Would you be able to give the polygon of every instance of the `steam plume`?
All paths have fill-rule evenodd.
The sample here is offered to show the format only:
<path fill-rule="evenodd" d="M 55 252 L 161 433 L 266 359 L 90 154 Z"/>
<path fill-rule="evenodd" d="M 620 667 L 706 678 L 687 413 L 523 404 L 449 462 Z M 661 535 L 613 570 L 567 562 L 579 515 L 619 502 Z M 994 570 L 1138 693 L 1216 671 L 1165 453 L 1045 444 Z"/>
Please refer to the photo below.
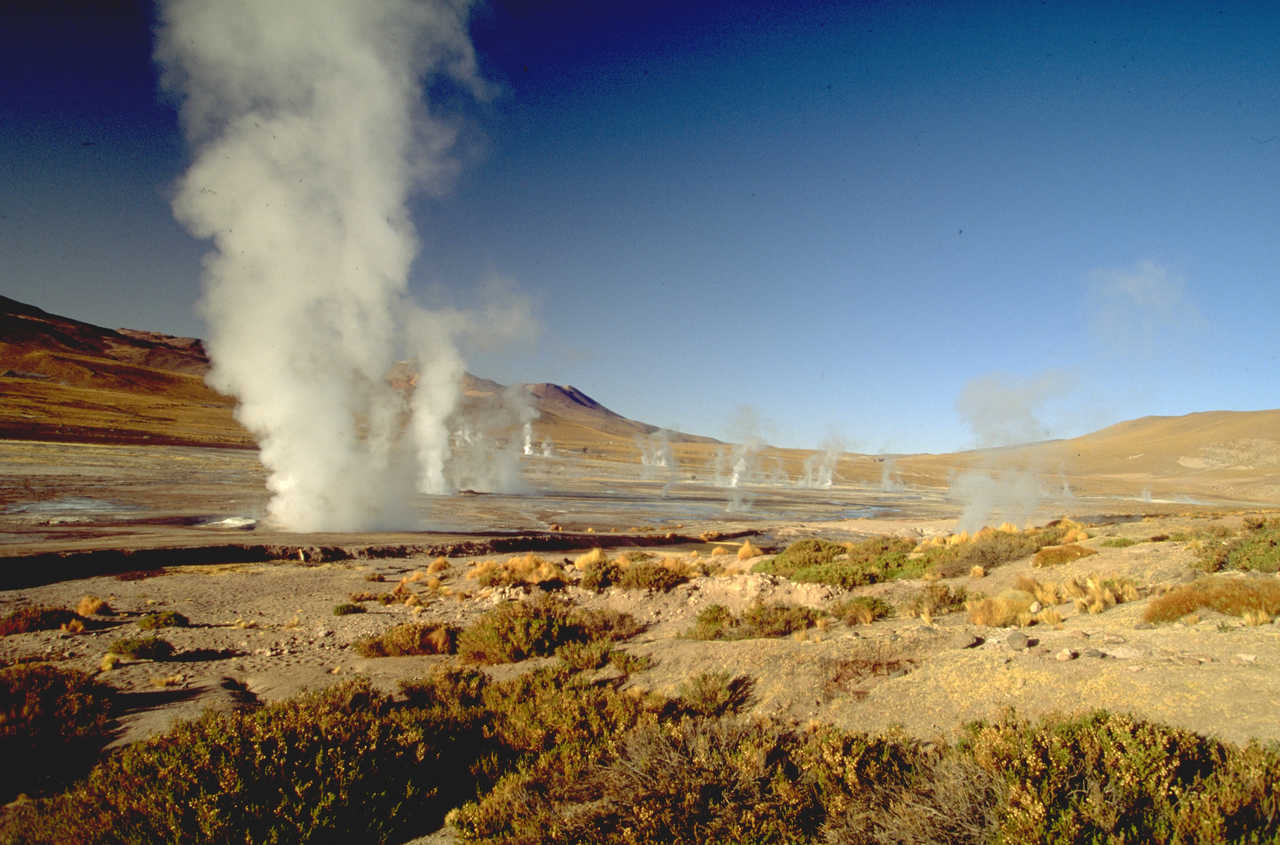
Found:
<path fill-rule="evenodd" d="M 211 386 L 238 397 L 238 419 L 258 438 L 271 496 L 269 518 L 291 530 L 351 530 L 409 524 L 411 492 L 444 492 L 449 446 L 447 419 L 458 401 L 462 364 L 445 315 L 421 311 L 407 302 L 407 277 L 417 243 L 406 205 L 410 188 L 441 190 L 454 166 L 448 154 L 455 134 L 421 102 L 421 81 L 431 75 L 475 96 L 483 94 L 466 28 L 466 3 L 219 0 L 162 0 L 156 50 L 164 86 L 181 97 L 181 118 L 195 157 L 174 198 L 174 214 L 195 236 L 213 242 L 205 262 L 203 312 L 207 322 Z M 393 363 L 413 359 L 418 375 L 410 398 L 387 383 Z"/>

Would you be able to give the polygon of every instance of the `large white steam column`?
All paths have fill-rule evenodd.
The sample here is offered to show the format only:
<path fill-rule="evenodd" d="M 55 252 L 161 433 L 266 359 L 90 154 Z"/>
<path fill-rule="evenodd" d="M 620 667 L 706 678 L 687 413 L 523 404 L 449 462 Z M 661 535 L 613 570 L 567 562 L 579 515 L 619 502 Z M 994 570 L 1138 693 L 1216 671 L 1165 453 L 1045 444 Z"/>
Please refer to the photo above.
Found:
<path fill-rule="evenodd" d="M 427 76 L 448 77 L 455 88 L 482 93 L 467 29 L 467 4 L 408 0 L 162 0 L 156 50 L 166 88 L 180 95 L 182 121 L 195 157 L 174 198 L 175 216 L 195 235 L 213 242 L 205 261 L 203 312 L 208 324 L 212 387 L 239 398 L 238 418 L 258 439 L 270 489 L 269 520 L 290 530 L 352 530 L 408 526 L 412 491 L 443 492 L 449 444 L 445 420 L 457 404 L 462 364 L 443 316 L 420 310 L 407 301 L 407 276 L 418 245 L 406 205 L 410 190 L 439 187 L 449 168 L 453 134 L 422 100 Z M 387 382 L 394 361 L 416 359 L 419 374 L 410 398 Z"/>

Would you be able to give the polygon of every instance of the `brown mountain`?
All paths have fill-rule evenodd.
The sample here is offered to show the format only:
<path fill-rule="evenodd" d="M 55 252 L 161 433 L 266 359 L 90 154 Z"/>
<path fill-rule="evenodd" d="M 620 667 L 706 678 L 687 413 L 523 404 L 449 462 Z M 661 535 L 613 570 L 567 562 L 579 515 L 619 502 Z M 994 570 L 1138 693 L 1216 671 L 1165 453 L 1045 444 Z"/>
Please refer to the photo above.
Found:
<path fill-rule="evenodd" d="M 0 295 L 0 437 L 48 440 L 254 447 L 253 438 L 233 419 L 234 400 L 212 390 L 202 380 L 210 365 L 201 340 L 127 329 L 114 330 L 50 313 Z M 463 409 L 478 415 L 514 401 L 536 411 L 535 436 L 579 447 L 608 444 L 630 447 L 635 437 L 655 433 L 657 427 L 619 415 L 576 388 L 546 383 L 508 387 L 466 373 L 463 388 Z M 414 373 L 407 365 L 398 365 L 390 376 L 393 383 L 410 387 Z M 680 443 L 715 443 L 710 439 L 671 431 L 670 440 Z"/>

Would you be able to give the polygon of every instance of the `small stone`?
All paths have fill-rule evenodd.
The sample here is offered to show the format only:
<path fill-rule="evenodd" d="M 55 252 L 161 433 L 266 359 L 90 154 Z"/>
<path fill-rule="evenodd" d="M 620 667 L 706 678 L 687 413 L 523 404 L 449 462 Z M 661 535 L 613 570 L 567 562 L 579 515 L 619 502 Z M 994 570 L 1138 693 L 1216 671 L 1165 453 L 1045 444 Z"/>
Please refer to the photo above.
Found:
<path fill-rule="evenodd" d="M 1234 656 L 1242 663 L 1249 664 L 1257 663 L 1257 655 L 1253 654 L 1239 653 Z"/>
<path fill-rule="evenodd" d="M 1150 630 L 1155 628 L 1155 625 L 1152 623 L 1143 621 L 1138 623 L 1134 626 L 1136 630 Z"/>
<path fill-rule="evenodd" d="M 1109 634 L 1103 637 L 1103 642 L 1106 644 L 1123 644 L 1128 641 L 1122 636 L 1114 634 Z"/>
<path fill-rule="evenodd" d="M 1081 655 L 1087 658 L 1092 658 L 1101 659 L 1106 657 L 1105 653 L 1095 648 L 1091 648 L 1085 650 Z"/>
<path fill-rule="evenodd" d="M 1061 662 L 1065 662 L 1077 659 L 1078 653 L 1071 649 L 1065 648 L 1055 653 L 1055 659 Z"/>
<path fill-rule="evenodd" d="M 975 634 L 970 634 L 962 640 L 961 648 L 973 648 L 981 645 L 985 642 L 983 638 Z"/>
<path fill-rule="evenodd" d="M 1026 634 L 1020 631 L 1014 631 L 1007 636 L 1006 643 L 1011 649 L 1017 651 L 1025 650 L 1029 644 L 1029 639 Z"/>
<path fill-rule="evenodd" d="M 1033 614 L 1038 613 L 1043 609 L 1041 603 L 1038 601 L 1033 601 L 1028 608 L 1028 611 Z"/>

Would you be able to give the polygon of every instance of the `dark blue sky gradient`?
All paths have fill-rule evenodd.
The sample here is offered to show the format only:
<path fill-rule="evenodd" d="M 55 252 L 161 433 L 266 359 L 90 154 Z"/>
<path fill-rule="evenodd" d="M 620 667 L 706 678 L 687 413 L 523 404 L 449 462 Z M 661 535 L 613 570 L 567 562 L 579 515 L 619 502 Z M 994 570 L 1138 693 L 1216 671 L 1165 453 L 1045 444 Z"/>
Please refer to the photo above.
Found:
<path fill-rule="evenodd" d="M 720 436 L 736 405 L 750 404 L 775 425 L 764 434 L 782 445 L 814 445 L 833 428 L 860 450 L 942 450 L 973 443 L 954 401 L 969 380 L 1001 373 L 1014 388 L 1048 371 L 1068 373 L 1064 389 L 1037 409 L 1048 432 L 1064 437 L 1140 414 L 1276 407 L 1280 246 L 1280 18 L 1273 5 L 1056 3 L 638 4 L 494 2 L 474 15 L 473 34 L 483 70 L 500 88 L 487 103 L 444 103 L 461 127 L 463 170 L 447 194 L 414 200 L 422 247 L 412 284 L 422 300 L 474 301 L 477 282 L 498 276 L 532 299 L 543 331 L 533 346 L 477 354 L 471 369 L 503 381 L 571 382 L 623 414 Z M 195 334 L 201 248 L 171 220 L 166 193 L 188 160 L 171 106 L 157 98 L 146 3 L 56 4 L 54 15 L 6 14 L 0 43 L 0 284 L 8 295 L 94 322 Z"/>

